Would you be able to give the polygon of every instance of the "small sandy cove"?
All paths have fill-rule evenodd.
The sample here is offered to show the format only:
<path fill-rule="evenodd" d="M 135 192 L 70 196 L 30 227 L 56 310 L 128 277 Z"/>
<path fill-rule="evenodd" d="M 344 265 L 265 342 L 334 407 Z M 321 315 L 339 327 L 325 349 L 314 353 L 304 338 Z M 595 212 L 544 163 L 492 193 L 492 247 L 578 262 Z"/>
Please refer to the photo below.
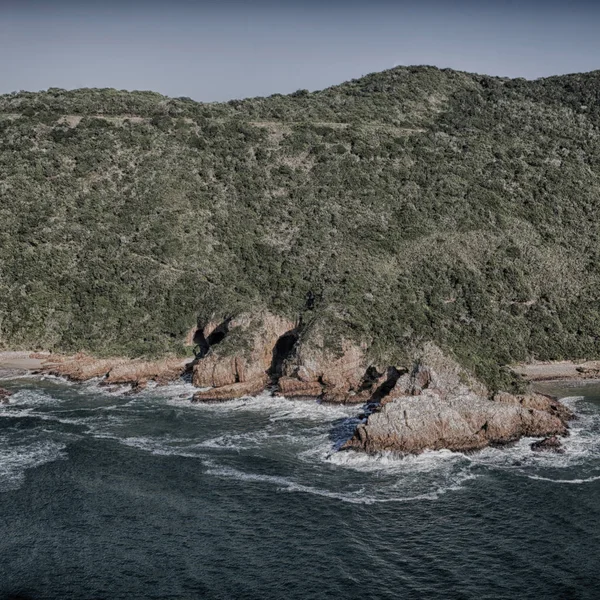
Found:
<path fill-rule="evenodd" d="M 541 381 L 592 379 L 600 379 L 600 361 L 583 361 L 579 362 L 571 361 L 557 361 L 553 362 L 544 362 L 525 364 L 521 364 L 511 367 L 513 371 L 521 376 L 525 379 L 532 382 Z"/>
<path fill-rule="evenodd" d="M 7 351 L 9 352 L 0 352 L 0 369 L 15 370 L 22 370 L 27 371 L 40 369 L 46 360 L 50 358 L 50 354 L 35 353 L 29 352 Z"/>

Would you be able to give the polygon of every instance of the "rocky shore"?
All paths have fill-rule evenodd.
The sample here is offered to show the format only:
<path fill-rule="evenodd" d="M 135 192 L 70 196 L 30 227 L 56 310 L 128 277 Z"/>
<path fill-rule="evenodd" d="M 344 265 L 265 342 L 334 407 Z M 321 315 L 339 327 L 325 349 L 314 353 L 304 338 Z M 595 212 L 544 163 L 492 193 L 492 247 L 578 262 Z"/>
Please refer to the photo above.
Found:
<path fill-rule="evenodd" d="M 504 444 L 526 437 L 544 438 L 532 446 L 534 450 L 558 450 L 561 437 L 568 434 L 568 422 L 574 416 L 566 407 L 550 397 L 535 393 L 516 395 L 505 393 L 490 394 L 486 387 L 433 344 L 426 344 L 410 364 L 376 366 L 367 361 L 366 345 L 342 340 L 335 351 L 325 344 L 325 334 L 313 330 L 310 337 L 304 336 L 302 324 L 265 312 L 210 323 L 189 332 L 188 343 L 195 346 L 195 359 L 167 358 L 157 361 L 122 358 L 95 358 L 83 353 L 68 357 L 42 353 L 5 356 L 6 360 L 29 366 L 34 372 L 65 377 L 74 381 L 99 380 L 100 385 L 110 386 L 131 385 L 134 392 L 145 388 L 150 381 L 162 386 L 187 375 L 198 389 L 191 402 L 219 402 L 266 392 L 291 399 L 364 405 L 363 420 L 343 447 L 372 453 L 389 450 L 404 453 L 417 453 L 427 450 L 448 449 L 456 451 L 472 451 L 491 445 Z"/>
<path fill-rule="evenodd" d="M 549 438 L 553 440 L 536 446 L 535 450 L 555 448 L 561 444 L 556 436 L 568 436 L 568 423 L 574 416 L 568 408 L 550 397 L 535 393 L 516 395 L 501 392 L 491 396 L 484 387 L 464 384 L 467 376 L 458 365 L 431 345 L 424 354 L 423 361 L 418 363 L 410 374 L 400 379 L 392 391 L 365 421 L 358 426 L 352 438 L 345 444 L 344 448 L 361 450 L 371 453 L 388 450 L 404 453 L 419 453 L 426 450 L 448 449 L 455 451 L 475 451 L 491 445 L 507 444 L 523 437 Z"/>

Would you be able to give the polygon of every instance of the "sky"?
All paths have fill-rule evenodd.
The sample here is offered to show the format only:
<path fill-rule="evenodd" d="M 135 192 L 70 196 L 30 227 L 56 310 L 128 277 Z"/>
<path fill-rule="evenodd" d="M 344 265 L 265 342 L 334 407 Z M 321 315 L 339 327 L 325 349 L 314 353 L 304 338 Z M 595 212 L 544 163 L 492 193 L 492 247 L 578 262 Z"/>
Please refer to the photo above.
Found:
<path fill-rule="evenodd" d="M 319 0 L 119 0 L 0 0 L 0 93 L 49 88 L 108 87 L 131 90 L 152 90 L 171 96 L 186 96 L 203 102 L 292 92 L 298 89 L 315 90 L 398 65 L 431 65 L 500 76 L 532 78 L 600 69 L 600 1 L 576 0 L 559 2 L 554 0 Z"/>

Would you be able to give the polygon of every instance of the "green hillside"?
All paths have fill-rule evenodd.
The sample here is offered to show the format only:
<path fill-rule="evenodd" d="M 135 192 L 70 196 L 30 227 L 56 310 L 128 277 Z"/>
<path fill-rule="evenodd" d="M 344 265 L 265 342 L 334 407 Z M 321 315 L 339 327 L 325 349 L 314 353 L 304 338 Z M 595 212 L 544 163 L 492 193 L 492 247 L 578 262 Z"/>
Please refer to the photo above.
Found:
<path fill-rule="evenodd" d="M 333 348 L 343 336 L 367 342 L 374 363 L 398 364 L 415 344 L 432 339 L 494 386 L 507 384 L 502 365 L 523 359 L 600 358 L 600 71 L 531 81 L 495 78 L 427 67 L 394 68 L 318 92 L 208 104 L 151 93 L 93 89 L 0 95 L 0 344 L 7 348 L 32 348 L 138 356 L 188 352 L 181 341 L 194 323 L 264 308 L 294 319 L 306 312 L 308 296 L 314 294 L 314 306 L 303 322 L 326 331 Z"/>

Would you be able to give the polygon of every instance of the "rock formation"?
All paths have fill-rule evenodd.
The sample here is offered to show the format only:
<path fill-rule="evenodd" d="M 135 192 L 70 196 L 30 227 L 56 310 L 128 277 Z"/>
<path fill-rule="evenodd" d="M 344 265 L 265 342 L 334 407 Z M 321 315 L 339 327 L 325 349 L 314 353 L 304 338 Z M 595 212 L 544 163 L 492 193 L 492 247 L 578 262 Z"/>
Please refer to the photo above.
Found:
<path fill-rule="evenodd" d="M 9 398 L 12 394 L 13 393 L 4 388 L 0 387 L 0 404 L 8 404 L 9 402 Z"/>
<path fill-rule="evenodd" d="M 179 379 L 189 368 L 190 359 L 168 358 L 154 361 L 134 359 L 119 358 L 99 359 L 82 354 L 69 357 L 65 357 L 53 355 L 47 357 L 39 372 L 47 374 L 65 377 L 73 381 L 85 381 L 97 378 L 105 385 L 131 385 L 141 390 L 149 381 L 153 381 L 160 385 Z"/>
<path fill-rule="evenodd" d="M 209 345 L 210 335 L 214 329 L 214 324 L 209 324 L 204 330 L 203 337 L 207 342 L 208 347 L 205 355 L 196 362 L 193 368 L 193 384 L 199 388 L 210 387 L 215 389 L 198 392 L 194 397 L 194 401 L 212 401 L 225 400 L 261 392 L 269 383 L 274 364 L 279 359 L 276 352 L 279 340 L 286 337 L 294 338 L 295 323 L 266 312 L 254 316 L 244 315 L 229 321 L 227 334 L 219 341 L 219 345 Z M 229 335 L 239 343 L 227 344 Z"/>
<path fill-rule="evenodd" d="M 559 438 L 555 436 L 551 436 L 535 442 L 531 444 L 531 449 L 534 451 L 545 451 L 559 453 L 563 453 L 564 449 L 562 448 L 562 444 Z"/>
<path fill-rule="evenodd" d="M 509 443 L 525 436 L 542 437 L 568 434 L 566 422 L 573 416 L 568 409 L 550 398 L 537 394 L 518 396 L 507 394 L 497 394 L 490 400 L 486 389 L 471 378 L 458 364 L 446 357 L 436 347 L 429 345 L 410 373 L 399 378 L 394 388 L 379 408 L 370 415 L 365 423 L 359 424 L 354 435 L 343 447 L 363 450 L 372 453 L 384 450 L 390 450 L 405 453 L 417 453 L 427 450 L 449 449 L 456 451 L 468 451 L 480 449 L 489 445 Z"/>

